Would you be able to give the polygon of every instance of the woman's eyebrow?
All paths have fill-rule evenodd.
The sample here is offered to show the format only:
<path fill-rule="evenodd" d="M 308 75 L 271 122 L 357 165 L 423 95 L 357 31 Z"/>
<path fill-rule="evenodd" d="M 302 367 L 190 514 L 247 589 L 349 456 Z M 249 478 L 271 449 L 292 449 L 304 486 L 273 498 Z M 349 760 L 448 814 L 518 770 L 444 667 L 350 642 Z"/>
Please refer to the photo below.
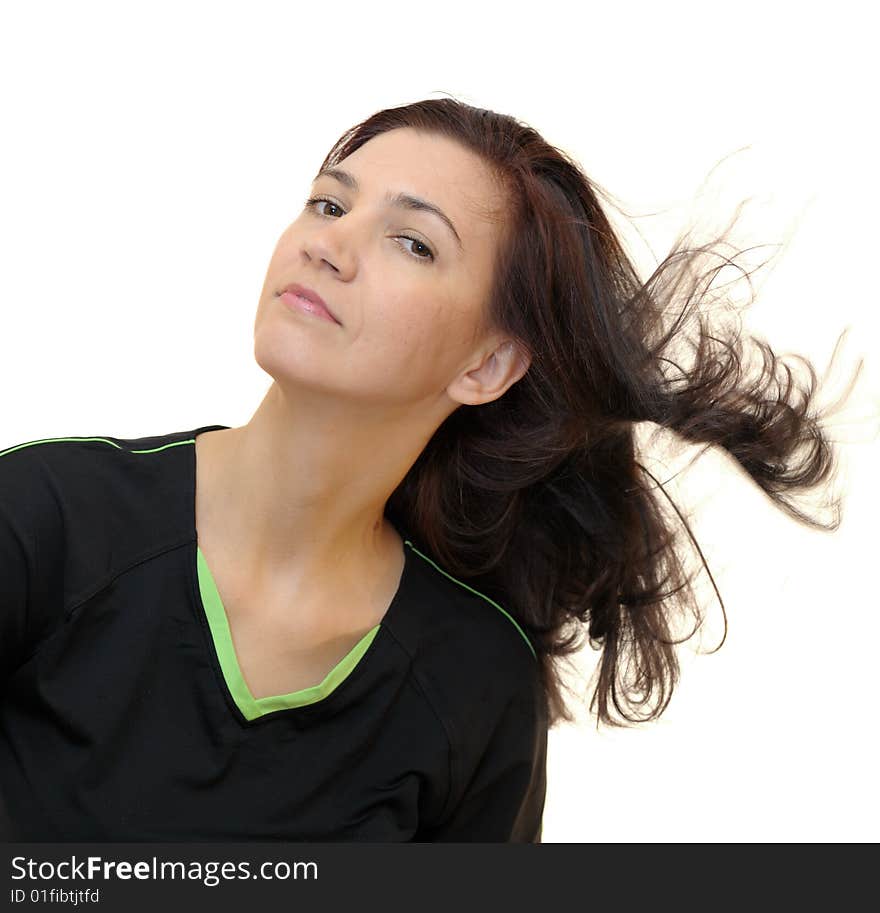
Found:
<path fill-rule="evenodd" d="M 402 192 L 394 193 L 390 191 L 385 194 L 385 200 L 389 205 L 434 214 L 447 226 L 454 236 L 460 250 L 464 251 L 462 242 L 452 222 L 441 209 L 434 204 L 421 198 Z M 351 173 L 341 168 L 332 167 L 321 171 L 314 177 L 313 182 L 324 176 L 333 178 L 354 191 L 358 191 L 359 187 L 357 180 Z"/>

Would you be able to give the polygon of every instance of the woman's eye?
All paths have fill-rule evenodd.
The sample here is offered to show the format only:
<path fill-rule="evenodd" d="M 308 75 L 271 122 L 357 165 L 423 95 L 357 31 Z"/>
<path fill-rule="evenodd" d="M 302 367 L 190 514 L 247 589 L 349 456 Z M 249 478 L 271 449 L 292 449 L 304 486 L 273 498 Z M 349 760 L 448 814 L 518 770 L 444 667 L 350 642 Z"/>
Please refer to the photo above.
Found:
<path fill-rule="evenodd" d="M 306 202 L 306 207 L 313 209 L 321 215 L 329 215 L 326 211 L 322 212 L 317 208 L 320 203 L 326 203 L 330 206 L 332 206 L 341 211 L 341 207 L 336 203 L 329 199 L 321 197 L 315 197 L 313 198 L 309 198 Z"/>
<path fill-rule="evenodd" d="M 417 259 L 429 261 L 434 259 L 433 253 L 427 245 L 415 238 L 402 235 L 397 237 L 403 241 L 412 241 L 413 247 L 409 249 L 410 253 Z"/>

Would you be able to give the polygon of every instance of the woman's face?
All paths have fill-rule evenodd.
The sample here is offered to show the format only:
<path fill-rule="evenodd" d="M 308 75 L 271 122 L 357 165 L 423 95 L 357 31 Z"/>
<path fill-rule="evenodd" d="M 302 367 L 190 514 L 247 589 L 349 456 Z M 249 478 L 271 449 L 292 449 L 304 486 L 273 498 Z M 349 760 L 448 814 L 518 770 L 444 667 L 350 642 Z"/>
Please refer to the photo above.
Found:
<path fill-rule="evenodd" d="M 479 335 L 501 228 L 490 214 L 504 211 L 504 198 L 482 161 L 450 139 L 401 127 L 373 138 L 339 164 L 344 180 L 323 173 L 313 182 L 307 196 L 324 198 L 306 206 L 279 238 L 267 270 L 254 325 L 255 359 L 282 387 L 305 387 L 377 405 L 414 405 L 468 398 L 467 388 L 451 384 L 463 373 L 479 367 L 503 337 Z M 278 294 L 292 282 L 316 291 L 340 322 L 336 324 L 290 306 Z M 438 208 L 452 224 L 432 212 L 389 202 L 397 193 L 419 198 Z"/>

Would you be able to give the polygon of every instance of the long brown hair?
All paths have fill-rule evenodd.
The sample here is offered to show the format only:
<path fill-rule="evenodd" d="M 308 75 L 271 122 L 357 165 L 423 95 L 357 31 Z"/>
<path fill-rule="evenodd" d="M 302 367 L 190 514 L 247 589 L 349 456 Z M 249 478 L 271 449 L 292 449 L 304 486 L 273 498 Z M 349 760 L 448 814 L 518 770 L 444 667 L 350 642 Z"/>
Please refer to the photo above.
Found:
<path fill-rule="evenodd" d="M 602 650 L 590 711 L 598 704 L 597 725 L 625 726 L 610 710 L 631 723 L 652 720 L 664 712 L 680 674 L 674 646 L 691 636 L 702 621 L 692 582 L 677 550 L 680 526 L 666 517 L 658 489 L 672 506 L 713 579 L 688 523 L 658 480 L 639 462 L 635 434 L 637 423 L 654 423 L 693 443 L 722 446 L 779 507 L 803 523 L 832 531 L 840 525 L 839 498 L 831 522 L 823 523 L 798 508 L 789 494 L 819 485 L 836 471 L 836 461 L 813 404 L 817 381 L 812 363 L 798 355 L 811 380 L 806 387 L 795 384 L 790 366 L 762 339 L 743 339 L 740 326 L 715 327 L 699 309 L 715 274 L 737 258 L 718 253 L 721 240 L 691 248 L 681 238 L 647 280 L 640 279 L 599 202 L 613 199 L 566 154 L 516 118 L 447 98 L 424 100 L 380 111 L 343 133 L 326 157 L 321 169 L 336 165 L 374 136 L 406 126 L 456 140 L 486 162 L 506 192 L 504 236 L 485 313 L 486 325 L 503 330 L 532 355 L 526 374 L 494 402 L 457 408 L 439 427 L 386 505 L 453 575 L 503 605 L 530 637 L 541 662 L 550 723 L 574 719 L 562 695 L 566 687 L 557 660 L 582 648 L 586 631 L 591 648 Z M 673 614 L 688 611 L 698 620 L 690 634 L 678 641 L 669 636 Z M 744 345 L 750 342 L 762 368 L 751 378 L 744 370 Z M 693 269 L 701 255 L 721 259 L 702 275 Z M 693 362 L 686 370 L 673 359 L 690 346 Z M 688 320 L 696 315 L 697 330 L 688 336 Z M 672 304 L 685 302 L 671 323 Z"/>

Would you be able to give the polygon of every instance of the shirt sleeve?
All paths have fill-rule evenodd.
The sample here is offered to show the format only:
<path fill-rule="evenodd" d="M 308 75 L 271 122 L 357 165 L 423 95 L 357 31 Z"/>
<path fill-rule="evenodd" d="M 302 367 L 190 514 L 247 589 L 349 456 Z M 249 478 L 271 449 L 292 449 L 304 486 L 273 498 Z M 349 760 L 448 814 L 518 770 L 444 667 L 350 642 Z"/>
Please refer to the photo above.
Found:
<path fill-rule="evenodd" d="M 453 807 L 439 823 L 417 839 L 429 842 L 487 842 L 540 843 L 542 839 L 542 821 L 545 802 L 548 729 L 544 697 L 536 678 L 534 686 L 512 700 L 501 717 L 474 769 L 462 772 L 467 778 Z"/>
<path fill-rule="evenodd" d="M 39 463 L 25 448 L 17 449 L 10 448 L 0 451 L 0 690 L 4 689 L 8 678 L 28 657 L 43 630 L 49 589 L 52 585 L 51 570 L 44 561 L 60 541 L 59 512 Z"/>

